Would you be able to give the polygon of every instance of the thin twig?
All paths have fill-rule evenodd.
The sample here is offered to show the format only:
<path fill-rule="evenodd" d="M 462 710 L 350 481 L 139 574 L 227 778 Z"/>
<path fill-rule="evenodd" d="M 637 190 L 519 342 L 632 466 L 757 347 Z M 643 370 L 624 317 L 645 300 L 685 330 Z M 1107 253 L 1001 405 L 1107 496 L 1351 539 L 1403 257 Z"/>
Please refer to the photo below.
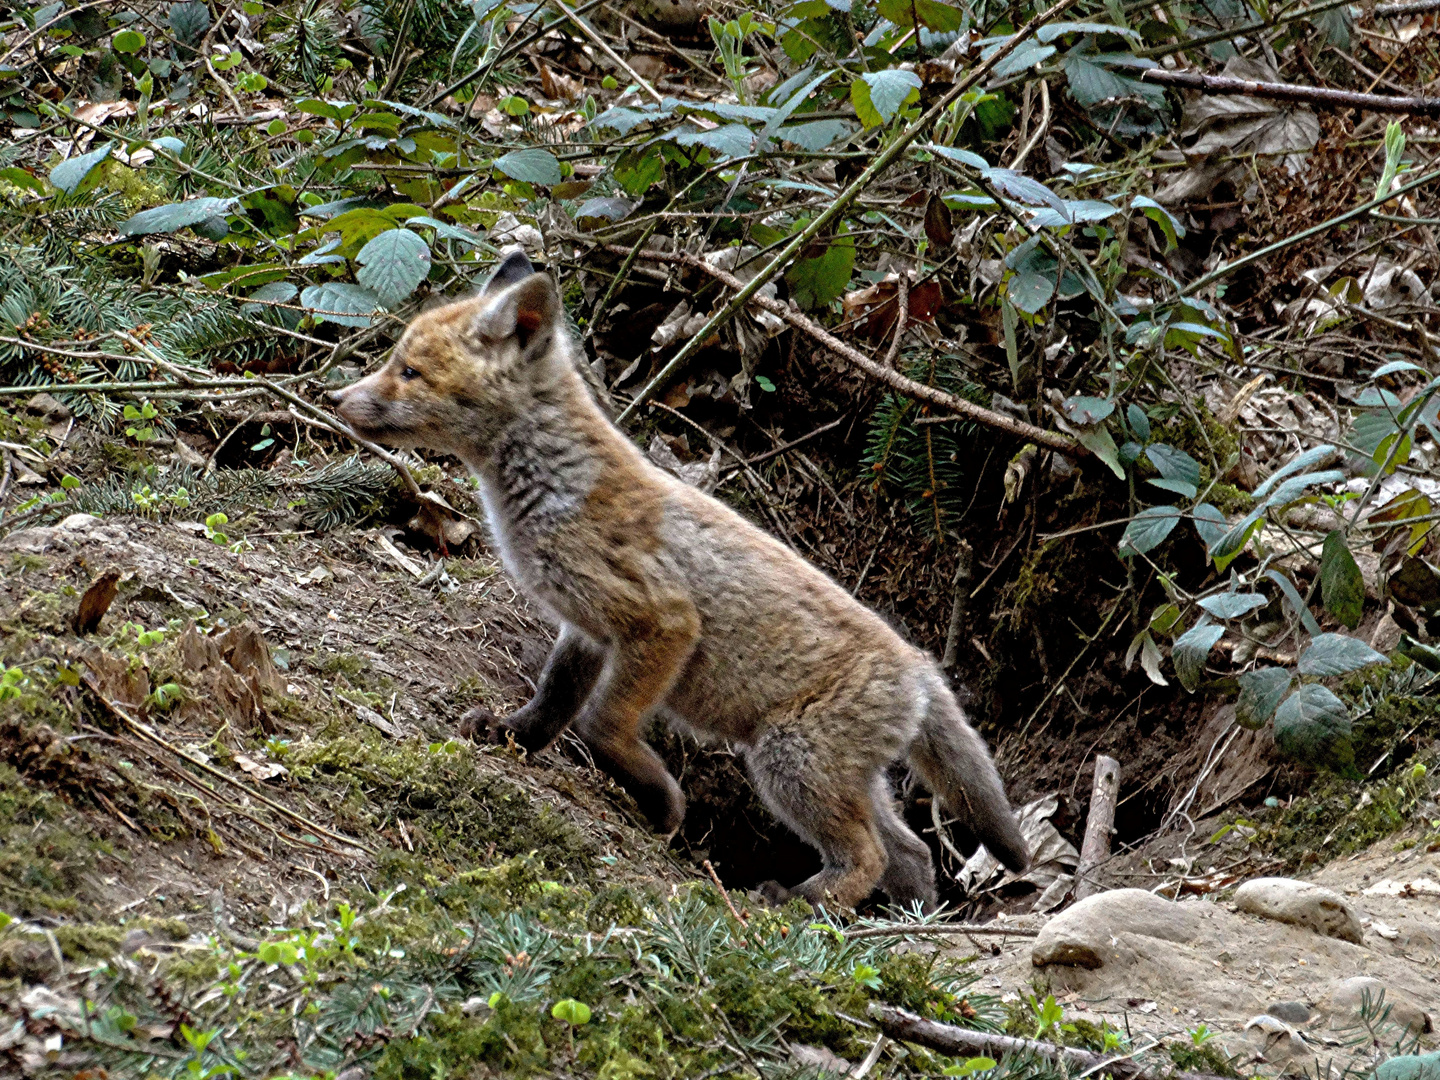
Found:
<path fill-rule="evenodd" d="M 1162 1072 L 1149 1069 L 1129 1059 L 1129 1054 L 1110 1056 L 1038 1040 L 1024 1039 L 969 1029 L 925 1019 L 904 1010 L 876 1002 L 869 1005 L 868 1014 L 891 1039 L 925 1046 L 949 1055 L 960 1056 L 1023 1054 L 1033 1055 L 1074 1068 L 1092 1071 L 1102 1068 L 1119 1080 L 1201 1080 L 1220 1080 L 1215 1074 L 1166 1070 Z"/>
<path fill-rule="evenodd" d="M 1227 76 L 1214 76 L 1185 71 L 1170 71 L 1157 67 L 1141 73 L 1143 80 L 1181 88 L 1197 90 L 1205 94 L 1242 96 L 1326 106 L 1334 108 L 1354 108 L 1374 112 L 1408 114 L 1432 117 L 1440 116 L 1440 98 L 1396 96 L 1354 92 L 1330 88 L 1246 80 Z"/>
<path fill-rule="evenodd" d="M 725 904 L 732 915 L 742 927 L 748 927 L 748 922 L 734 906 L 728 893 L 709 859 L 704 859 L 702 865 L 719 891 Z"/>
<path fill-rule="evenodd" d="M 855 931 L 845 931 L 844 935 L 847 941 L 883 937 L 902 937 L 936 935 L 940 936 L 977 934 L 1031 938 L 1038 936 L 1038 931 L 1026 930 L 989 924 L 949 924 L 940 923 L 919 925 L 903 924 L 867 928 Z"/>
<path fill-rule="evenodd" d="M 894 369 L 902 337 L 906 329 L 909 315 L 909 284 L 908 271 L 902 271 L 898 277 L 897 286 L 897 319 L 893 338 L 882 363 L 884 367 Z"/>

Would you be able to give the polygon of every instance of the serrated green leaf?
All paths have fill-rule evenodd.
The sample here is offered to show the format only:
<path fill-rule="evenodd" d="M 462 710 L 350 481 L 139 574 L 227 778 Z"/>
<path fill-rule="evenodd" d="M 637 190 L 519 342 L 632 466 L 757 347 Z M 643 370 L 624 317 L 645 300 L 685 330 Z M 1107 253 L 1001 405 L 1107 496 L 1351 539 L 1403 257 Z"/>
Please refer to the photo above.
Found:
<path fill-rule="evenodd" d="M 1137 438 L 1143 442 L 1148 441 L 1151 435 L 1151 426 L 1148 416 L 1139 405 L 1131 403 L 1126 410 L 1126 419 Z"/>
<path fill-rule="evenodd" d="M 1297 667 L 1301 674 L 1316 676 L 1329 676 L 1347 673 L 1375 663 L 1384 663 L 1387 658 L 1364 642 L 1351 636 L 1335 633 L 1324 633 L 1314 636 L 1310 646 L 1300 656 Z"/>
<path fill-rule="evenodd" d="M 1252 494 L 1256 500 L 1263 499 L 1286 478 L 1305 469 L 1335 454 L 1335 447 L 1327 444 L 1310 449 L 1302 453 L 1284 465 L 1254 489 Z"/>
<path fill-rule="evenodd" d="M 318 319 L 346 326 L 367 327 L 371 322 L 371 315 L 381 307 L 378 297 L 368 289 L 344 283 L 331 282 L 321 285 L 308 287 L 302 291 L 300 299 L 301 305 L 315 312 Z"/>
<path fill-rule="evenodd" d="M 867 73 L 852 82 L 850 95 L 860 120 L 868 128 L 888 123 L 903 105 L 914 96 L 917 100 L 921 83 L 918 75 L 894 67 L 877 72 Z"/>
<path fill-rule="evenodd" d="M 199 0 L 189 0 L 172 4 L 168 11 L 168 22 L 178 41 L 183 45 L 192 46 L 199 42 L 211 25 L 211 16 L 207 5 Z"/>
<path fill-rule="evenodd" d="M 952 33 L 961 29 L 966 21 L 962 9 L 934 0 L 879 0 L 877 7 L 880 15 L 900 27 L 910 29 L 915 27 L 918 19 L 919 25 L 937 33 Z"/>
<path fill-rule="evenodd" d="M 1204 598 L 1198 601 L 1200 607 L 1217 618 L 1227 620 L 1239 618 L 1268 604 L 1267 598 L 1260 594 L 1227 592 Z"/>
<path fill-rule="evenodd" d="M 1241 674 L 1238 678 L 1240 690 L 1236 705 L 1236 721 L 1244 728 L 1255 730 L 1261 729 L 1274 713 L 1281 700 L 1291 685 L 1293 678 L 1288 670 L 1278 667 L 1268 667 Z"/>
<path fill-rule="evenodd" d="M 107 142 L 101 146 L 85 154 L 67 159 L 56 166 L 49 174 L 50 183 L 56 188 L 68 194 L 75 194 L 92 170 L 109 156 L 113 148 L 113 143 Z"/>
<path fill-rule="evenodd" d="M 1136 553 L 1142 554 L 1151 550 L 1166 539 L 1180 521 L 1180 510 L 1171 506 L 1161 506 L 1141 510 L 1128 524 L 1120 544 L 1120 554 Z"/>
<path fill-rule="evenodd" d="M 494 162 L 495 168 L 512 179 L 534 184 L 549 186 L 561 182 L 562 178 L 559 160 L 548 151 L 537 148 L 528 148 L 509 152 Z"/>
<path fill-rule="evenodd" d="M 1198 492 L 1197 486 L 1187 481 L 1176 479 L 1171 479 L 1163 478 L 1148 478 L 1147 483 L 1163 490 L 1178 494 L 1185 498 L 1190 499 L 1194 498 Z"/>
<path fill-rule="evenodd" d="M 1163 478 L 1184 481 L 1192 485 L 1198 485 L 1201 478 L 1201 470 L 1199 464 L 1187 453 L 1163 443 L 1158 443 L 1146 447 L 1145 454 Z"/>
<path fill-rule="evenodd" d="M 1363 576 L 1340 530 L 1333 530 L 1325 536 L 1320 567 L 1320 578 L 1323 602 L 1326 609 L 1348 628 L 1353 629 L 1361 622 L 1365 594 Z"/>
<path fill-rule="evenodd" d="M 187 227 L 194 227 L 214 217 L 226 214 L 234 204 L 234 200 L 210 197 L 202 197 L 155 208 L 137 213 L 119 226 L 118 231 L 127 236 L 136 236 L 174 232 Z"/>
<path fill-rule="evenodd" d="M 410 296 L 431 270 L 431 257 L 429 248 L 424 239 L 408 229 L 400 228 L 382 233 L 371 240 L 361 249 L 356 258 L 361 267 L 356 275 L 357 282 L 372 291 L 387 308 L 393 309 Z"/>
<path fill-rule="evenodd" d="M 1308 684 L 1300 687 L 1280 704 L 1275 713 L 1274 730 L 1276 743 L 1280 750 L 1295 759 L 1311 763 L 1325 764 L 1338 770 L 1349 770 L 1354 764 L 1351 721 L 1346 706 L 1329 690 L 1320 684 Z"/>
<path fill-rule="evenodd" d="M 1224 633 L 1225 627 L 1203 620 L 1175 641 L 1171 656 L 1177 677 L 1186 691 L 1193 693 L 1204 673 L 1205 662 L 1211 649 Z"/>

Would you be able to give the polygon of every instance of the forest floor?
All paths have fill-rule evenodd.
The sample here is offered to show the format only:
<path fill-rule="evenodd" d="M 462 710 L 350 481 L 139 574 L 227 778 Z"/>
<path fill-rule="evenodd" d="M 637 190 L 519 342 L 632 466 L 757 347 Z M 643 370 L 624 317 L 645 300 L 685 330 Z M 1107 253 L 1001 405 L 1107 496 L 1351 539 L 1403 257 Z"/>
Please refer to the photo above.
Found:
<path fill-rule="evenodd" d="M 30 674 L 10 682 L 3 739 L 0 902 L 14 919 L 0 934 L 0 1000 L 17 1025 L 2 1050 L 28 1075 L 47 1075 L 112 1055 L 135 1062 L 185 1042 L 174 1034 L 204 1003 L 219 996 L 234 956 L 274 973 L 325 936 L 341 912 L 366 912 L 400 956 L 436 933 L 430 917 L 546 890 L 569 897 L 601 926 L 644 896 L 674 898 L 708 880 L 704 849 L 683 839 L 672 852 L 644 828 L 625 795 L 586 763 L 578 742 L 527 761 L 510 749 L 473 743 L 458 730 L 461 713 L 476 702 L 502 713 L 524 700 L 548 634 L 488 557 L 436 560 L 375 529 L 317 537 L 284 525 L 289 509 L 247 514 L 246 550 L 235 552 L 181 512 L 163 519 L 77 514 L 0 539 L 0 605 L 6 665 Z M 1188 941 L 1149 940 L 1100 968 L 1035 965 L 1032 935 L 1057 915 L 1025 913 L 1033 892 L 982 904 L 1020 934 L 945 948 L 1012 1026 L 1051 995 L 1072 1018 L 1157 1042 L 1215 1034 L 1208 1062 L 1245 1061 L 1242 1072 L 1294 1066 L 1321 1054 L 1362 1065 L 1377 1043 L 1405 1043 L 1403 1026 L 1372 1041 L 1354 1038 L 1355 1018 L 1329 1007 L 1340 981 L 1360 974 L 1380 981 L 1393 1007 L 1437 1014 L 1440 930 L 1434 907 L 1440 864 L 1434 834 L 1385 837 L 1309 874 L 1359 906 L 1364 941 L 1354 944 L 1232 910 L 1231 890 L 1245 879 L 1288 865 L 1253 829 L 1233 826 L 1208 842 L 1172 835 L 1111 861 L 1104 872 L 1112 884 L 1151 884 L 1189 882 L 1182 906 L 1228 922 Z M 370 1062 L 405 1026 L 412 1037 L 436 1003 L 408 999 L 377 1022 L 327 1043 L 335 1064 Z M 101 974 L 113 981 L 95 1014 L 125 1003 L 111 1041 L 77 1032 L 80 988 Z M 1315 1025 L 1254 1033 L 1252 1016 L 1285 1001 L 1315 1007 Z M 83 635 L 75 627 L 93 582 L 114 582 L 113 600 Z M 313 1066 L 326 1035 L 297 1033 L 280 1041 L 281 1057 Z M 754 857 L 775 870 L 786 858 L 753 833 Z M 380 1075 L 407 1075 L 394 1054 L 380 1059 Z M 278 984 L 280 1001 L 322 976 Z M 763 910 L 740 889 L 740 917 Z M 473 993 L 449 1008 L 478 1009 Z M 399 924 L 385 924 L 386 910 L 407 913 Z M 1124 919 L 1114 929 L 1132 945 Z"/>

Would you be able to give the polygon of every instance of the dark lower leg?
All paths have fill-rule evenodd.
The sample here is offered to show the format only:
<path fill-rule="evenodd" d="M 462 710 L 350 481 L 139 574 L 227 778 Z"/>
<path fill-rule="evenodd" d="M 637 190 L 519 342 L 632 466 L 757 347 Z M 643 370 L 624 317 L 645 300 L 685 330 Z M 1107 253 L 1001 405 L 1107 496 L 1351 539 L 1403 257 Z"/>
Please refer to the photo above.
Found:
<path fill-rule="evenodd" d="M 516 742 L 530 752 L 538 752 L 551 744 L 575 719 L 599 678 L 605 663 L 604 652 L 573 629 L 564 627 L 543 669 L 536 694 L 526 705 L 501 722 L 501 730 L 513 732 Z"/>
<path fill-rule="evenodd" d="M 933 861 L 929 848 L 904 822 L 894 805 L 888 783 L 883 776 L 878 777 L 872 791 L 876 826 L 887 856 L 887 865 L 879 884 L 892 902 L 906 908 L 918 900 L 927 911 L 933 909 L 937 902 Z"/>

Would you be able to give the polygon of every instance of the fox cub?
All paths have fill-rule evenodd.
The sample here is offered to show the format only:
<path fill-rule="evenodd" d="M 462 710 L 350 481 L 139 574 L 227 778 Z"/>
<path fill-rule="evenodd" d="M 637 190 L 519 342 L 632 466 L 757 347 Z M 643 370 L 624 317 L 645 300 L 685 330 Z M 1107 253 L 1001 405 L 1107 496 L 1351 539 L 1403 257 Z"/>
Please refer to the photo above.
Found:
<path fill-rule="evenodd" d="M 518 743 L 536 753 L 573 724 L 600 766 L 630 792 L 660 832 L 674 833 L 686 808 L 679 786 L 642 735 L 651 716 L 662 715 L 702 735 L 740 745 L 756 789 L 771 811 L 822 853 L 824 869 L 792 890 L 768 885 L 769 894 L 854 907 L 878 885 L 897 903 L 936 901 L 930 851 L 897 814 L 885 773 L 904 754 L 950 811 L 964 816 L 991 852 L 1013 870 L 1027 865 L 1026 849 L 993 762 L 933 662 L 824 574 L 724 505 L 653 466 L 598 408 L 582 379 L 555 285 L 519 252 L 508 255 L 480 295 L 419 315 L 383 368 L 333 395 L 341 415 L 358 433 L 378 442 L 456 454 L 476 475 L 494 543 L 509 574 L 560 626 L 534 698 L 504 721 Z"/>

